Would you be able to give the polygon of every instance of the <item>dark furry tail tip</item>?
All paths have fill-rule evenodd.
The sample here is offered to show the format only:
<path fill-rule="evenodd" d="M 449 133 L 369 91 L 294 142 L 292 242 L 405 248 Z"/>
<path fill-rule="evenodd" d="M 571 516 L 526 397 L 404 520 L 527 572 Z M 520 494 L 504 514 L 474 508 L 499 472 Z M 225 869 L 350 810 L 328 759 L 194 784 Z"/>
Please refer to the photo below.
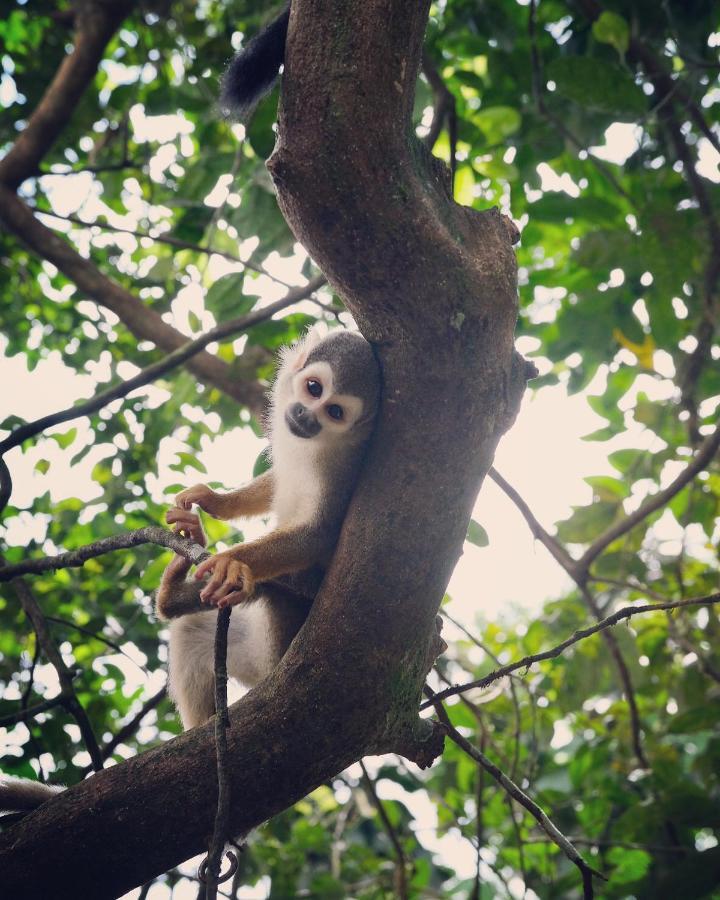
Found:
<path fill-rule="evenodd" d="M 289 16 L 289 5 L 283 13 L 248 43 L 232 60 L 223 78 L 220 104 L 224 113 L 242 121 L 246 120 L 262 97 L 272 88 L 284 59 Z"/>

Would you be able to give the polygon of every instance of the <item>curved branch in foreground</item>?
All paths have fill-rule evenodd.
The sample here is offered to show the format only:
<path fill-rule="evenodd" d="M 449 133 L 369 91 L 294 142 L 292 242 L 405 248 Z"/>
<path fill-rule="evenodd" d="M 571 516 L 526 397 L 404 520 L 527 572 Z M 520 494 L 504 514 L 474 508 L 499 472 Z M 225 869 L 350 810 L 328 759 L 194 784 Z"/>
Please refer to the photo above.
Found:
<path fill-rule="evenodd" d="M 82 567 L 88 560 L 110 552 L 150 543 L 170 549 L 183 556 L 195 565 L 211 555 L 206 549 L 160 526 L 148 526 L 143 528 L 121 534 L 110 536 L 71 551 L 52 556 L 0 567 L 0 582 L 4 582 L 23 575 L 35 574 L 67 568 Z"/>
<path fill-rule="evenodd" d="M 533 664 L 558 657 L 569 647 L 578 642 L 634 616 L 642 613 L 708 605 L 720 603 L 720 592 L 708 596 L 658 603 L 624 607 L 590 627 L 576 631 L 573 635 L 549 650 L 527 656 L 519 660 L 496 669 L 481 678 L 465 684 L 452 686 L 434 694 L 433 700 L 424 702 L 421 709 L 433 706 L 436 701 L 440 701 L 476 688 L 484 688 L 520 669 L 529 669 Z"/>
<path fill-rule="evenodd" d="M 99 392 L 94 396 L 67 409 L 52 413 L 18 427 L 6 438 L 0 442 L 0 513 L 6 507 L 12 492 L 12 481 L 10 473 L 2 457 L 6 452 L 50 427 L 97 411 L 113 401 L 126 396 L 132 391 L 156 380 L 193 357 L 211 343 L 238 333 L 267 320 L 280 311 L 308 297 L 325 283 L 324 277 L 318 276 L 305 286 L 291 289 L 286 296 L 263 308 L 220 324 L 197 338 L 186 343 L 161 360 L 143 369 L 131 378 Z"/>
<path fill-rule="evenodd" d="M 579 870 L 582 875 L 584 900 L 592 900 L 594 895 L 592 883 L 593 876 L 606 881 L 606 876 L 589 866 L 569 840 L 554 824 L 543 810 L 516 784 L 484 754 L 462 735 L 452 724 L 438 694 L 426 687 L 425 692 L 429 699 L 425 705 L 433 705 L 451 740 L 493 777 L 498 784 L 517 802 L 531 814 L 541 828 Z"/>

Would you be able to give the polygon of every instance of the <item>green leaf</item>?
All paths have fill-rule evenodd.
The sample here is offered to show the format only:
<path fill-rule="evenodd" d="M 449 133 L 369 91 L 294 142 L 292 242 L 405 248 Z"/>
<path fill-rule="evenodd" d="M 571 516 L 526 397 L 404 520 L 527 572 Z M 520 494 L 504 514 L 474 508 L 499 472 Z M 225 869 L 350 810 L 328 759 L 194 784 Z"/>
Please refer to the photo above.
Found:
<path fill-rule="evenodd" d="M 611 884 L 624 884 L 637 881 L 643 877 L 649 869 L 652 859 L 649 853 L 638 849 L 628 849 L 616 847 L 610 849 L 607 855 L 609 861 L 614 867 L 611 877 Z"/>
<path fill-rule="evenodd" d="M 596 58 L 573 56 L 555 59 L 547 69 L 547 78 L 556 83 L 558 93 L 588 110 L 594 110 L 609 114 L 619 120 L 634 120 L 645 113 L 647 106 L 647 101 L 640 87 L 636 85 L 629 73 L 618 65 Z"/>
<path fill-rule="evenodd" d="M 612 45 L 622 57 L 627 51 L 629 46 L 630 32 L 627 21 L 619 14 L 609 11 L 603 11 L 592 25 L 592 32 L 597 41 Z"/>
<path fill-rule="evenodd" d="M 478 547 L 485 547 L 489 545 L 489 538 L 485 529 L 477 522 L 473 519 L 471 519 L 467 531 L 466 540 Z"/>
<path fill-rule="evenodd" d="M 46 474 L 50 467 L 50 462 L 46 459 L 39 459 L 34 466 L 34 470 L 42 474 Z"/>
<path fill-rule="evenodd" d="M 519 130 L 521 125 L 521 116 L 517 110 L 508 106 L 496 106 L 492 107 L 484 107 L 472 117 L 473 123 L 477 125 L 489 143 L 499 143 Z"/>
<path fill-rule="evenodd" d="M 61 449 L 67 449 L 74 441 L 77 435 L 77 428 L 73 427 L 65 433 L 48 435 L 54 440 L 55 440 Z"/>
<path fill-rule="evenodd" d="M 211 286 L 206 294 L 205 301 L 206 308 L 211 311 L 218 321 L 222 321 L 242 315 L 250 310 L 256 302 L 256 298 L 248 297 L 244 294 L 243 286 L 246 277 L 244 273 L 234 273 L 222 277 Z"/>
<path fill-rule="evenodd" d="M 171 469 L 175 471 L 184 471 L 188 468 L 192 468 L 204 474 L 208 473 L 204 465 L 194 454 L 183 451 L 177 451 L 176 455 L 178 462 L 170 466 Z"/>

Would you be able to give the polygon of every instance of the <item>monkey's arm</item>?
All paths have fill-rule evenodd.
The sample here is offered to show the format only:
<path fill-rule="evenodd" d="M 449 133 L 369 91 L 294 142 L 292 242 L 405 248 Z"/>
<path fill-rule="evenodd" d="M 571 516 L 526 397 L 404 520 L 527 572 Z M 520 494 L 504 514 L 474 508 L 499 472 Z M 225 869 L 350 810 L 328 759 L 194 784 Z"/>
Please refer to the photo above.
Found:
<path fill-rule="evenodd" d="M 206 485 L 198 484 L 179 493 L 175 499 L 176 507 L 185 510 L 190 510 L 193 502 L 215 518 L 224 520 L 239 517 L 249 517 L 259 515 L 270 510 L 274 489 L 274 479 L 272 468 L 239 489 L 225 494 L 219 494 Z M 172 509 L 166 517 L 169 523 Z"/>
<path fill-rule="evenodd" d="M 327 558 L 332 551 L 337 534 L 336 530 L 313 524 L 278 530 L 256 541 L 236 546 L 213 556 L 199 565 L 195 573 L 196 580 L 211 575 L 200 593 L 200 599 L 205 603 L 220 607 L 237 604 L 252 594 L 255 582 L 268 580 L 284 575 L 308 569 Z"/>
<path fill-rule="evenodd" d="M 159 618 L 166 620 L 192 612 L 201 611 L 203 607 L 199 598 L 199 585 L 185 580 L 192 564 L 184 557 L 176 554 L 164 571 L 155 599 L 156 612 Z M 198 515 L 189 511 L 175 507 L 167 512 L 166 517 L 169 524 L 173 524 L 176 532 L 181 533 L 189 539 L 205 547 L 207 540 Z"/>

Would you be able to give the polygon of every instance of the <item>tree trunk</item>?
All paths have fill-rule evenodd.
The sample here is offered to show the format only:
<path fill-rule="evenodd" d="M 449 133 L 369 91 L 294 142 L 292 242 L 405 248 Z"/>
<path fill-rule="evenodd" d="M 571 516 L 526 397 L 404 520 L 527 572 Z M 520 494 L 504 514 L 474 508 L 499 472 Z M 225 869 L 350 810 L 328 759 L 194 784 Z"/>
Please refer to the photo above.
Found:
<path fill-rule="evenodd" d="M 512 227 L 496 210 L 481 213 L 453 204 L 444 167 L 431 159 L 412 133 L 410 117 L 429 0 L 372 0 L 341 5 L 329 0 L 294 0 L 290 24 L 278 144 L 269 164 L 284 212 L 293 230 L 344 297 L 366 336 L 376 344 L 384 374 L 384 402 L 379 424 L 332 565 L 306 625 L 273 675 L 231 708 L 230 744 L 233 833 L 245 832 L 285 808 L 365 754 L 397 751 L 425 765 L 441 750 L 442 734 L 417 717 L 422 683 L 438 648 L 433 621 L 453 567 L 462 550 L 470 512 L 500 436 L 514 417 L 525 383 L 524 365 L 512 352 L 517 303 Z M 66 898 L 114 897 L 204 849 L 212 828 L 216 790 L 212 724 L 87 779 L 29 816 L 0 839 L 0 871 L 7 896 Z"/>

